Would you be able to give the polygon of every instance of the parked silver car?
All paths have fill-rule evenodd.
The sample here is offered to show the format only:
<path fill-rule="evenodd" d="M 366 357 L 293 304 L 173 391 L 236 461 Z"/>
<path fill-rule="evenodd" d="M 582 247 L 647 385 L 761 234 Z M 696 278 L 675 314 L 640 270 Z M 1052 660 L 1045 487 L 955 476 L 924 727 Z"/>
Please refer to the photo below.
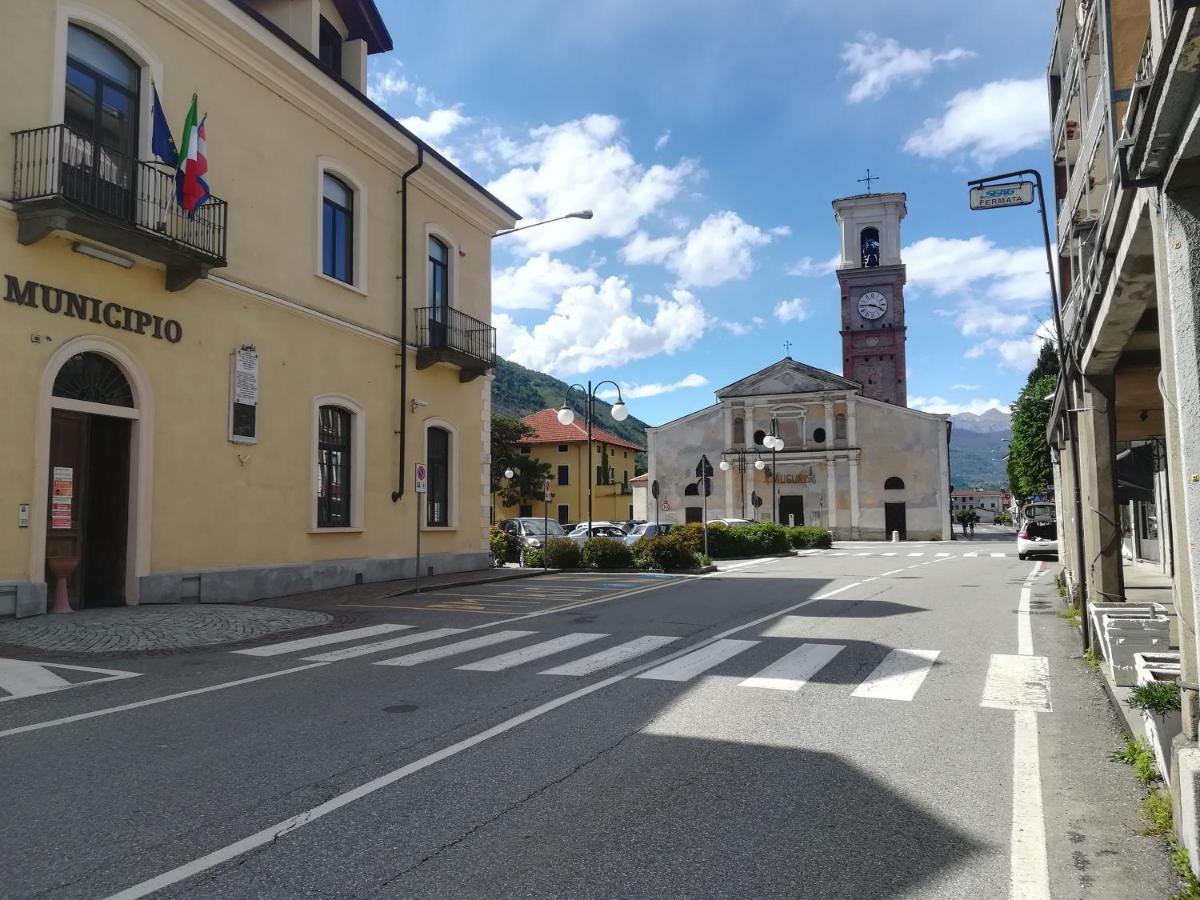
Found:
<path fill-rule="evenodd" d="M 545 520 L 541 518 L 526 517 L 501 520 L 497 525 L 498 529 L 517 538 L 522 544 L 523 548 L 538 548 L 542 546 L 547 538 L 562 537 L 565 533 L 559 524 L 553 519 Z"/>
<path fill-rule="evenodd" d="M 599 522 L 593 521 L 590 531 L 586 522 L 579 525 L 566 536 L 581 546 L 591 537 L 602 537 L 618 539 L 626 538 L 625 532 L 617 525 L 611 522 Z"/>
<path fill-rule="evenodd" d="M 650 538 L 664 535 L 670 532 L 673 527 L 672 523 L 663 523 L 659 524 L 651 523 L 644 523 L 635 526 L 631 532 L 624 537 L 624 541 L 628 546 L 632 546 L 639 540 L 643 538 Z"/>

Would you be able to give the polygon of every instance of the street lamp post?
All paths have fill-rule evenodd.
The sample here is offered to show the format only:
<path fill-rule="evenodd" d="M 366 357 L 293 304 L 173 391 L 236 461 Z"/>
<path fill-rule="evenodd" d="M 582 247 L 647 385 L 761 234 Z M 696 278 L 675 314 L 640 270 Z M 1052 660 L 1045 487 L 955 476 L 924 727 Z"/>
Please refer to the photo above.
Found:
<path fill-rule="evenodd" d="M 593 506 L 593 481 L 592 454 L 594 411 L 597 390 L 606 385 L 610 385 L 617 390 L 617 402 L 611 406 L 611 415 L 616 422 L 624 421 L 630 415 L 621 395 L 620 386 L 610 379 L 593 384 L 589 379 L 586 388 L 578 383 L 568 386 L 564 395 L 564 401 L 557 414 L 558 421 L 563 425 L 569 425 L 574 421 L 575 413 L 567 404 L 567 399 L 571 391 L 575 389 L 585 392 L 587 400 L 586 406 L 587 430 L 587 469 L 588 479 L 587 502 L 588 512 L 587 537 L 591 536 Z"/>
<path fill-rule="evenodd" d="M 778 434 L 778 418 L 772 417 L 770 424 L 770 433 L 763 438 L 763 445 L 771 451 L 772 512 L 771 517 L 772 522 L 778 522 L 777 497 L 777 476 L 776 453 L 785 446 L 785 442 Z M 760 457 L 755 463 L 755 468 L 761 471 L 765 467 L 765 463 Z"/>
<path fill-rule="evenodd" d="M 747 458 L 753 451 L 743 448 L 730 448 L 722 451 L 719 467 L 723 472 L 728 472 L 736 465 L 740 475 L 739 489 L 741 494 L 741 518 L 745 519 L 745 505 L 746 501 L 744 487 L 745 475 L 748 463 Z M 730 462 L 731 457 L 734 461 Z"/>

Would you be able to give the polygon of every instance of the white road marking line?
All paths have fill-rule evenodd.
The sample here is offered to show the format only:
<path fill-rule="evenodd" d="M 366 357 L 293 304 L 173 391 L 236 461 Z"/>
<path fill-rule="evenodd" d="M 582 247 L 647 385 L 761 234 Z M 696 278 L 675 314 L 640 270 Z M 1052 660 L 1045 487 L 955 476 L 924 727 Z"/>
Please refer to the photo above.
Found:
<path fill-rule="evenodd" d="M 844 649 L 845 645 L 804 643 L 755 675 L 740 682 L 739 687 L 758 688 L 776 690 L 797 691 Z"/>
<path fill-rule="evenodd" d="M 853 692 L 851 696 L 902 701 L 911 701 L 919 690 L 939 654 L 937 650 L 893 649 Z"/>
<path fill-rule="evenodd" d="M 12 659 L 0 659 L 0 688 L 12 695 L 10 699 L 60 690 L 70 686 L 71 682 L 52 672 L 38 663 Z"/>
<path fill-rule="evenodd" d="M 993 558 L 1006 558 L 1007 554 L 1000 552 L 994 552 L 989 554 Z"/>
<path fill-rule="evenodd" d="M 1037 717 L 1033 711 L 1017 711 L 1014 716 L 1013 785 L 1013 815 L 1011 837 L 1010 897 L 1014 900 L 1050 900 L 1049 878 L 1043 805 L 1040 776 Z"/>
<path fill-rule="evenodd" d="M 452 628 L 441 628 L 368 644 L 345 648 L 312 656 L 302 657 L 304 661 L 321 662 L 335 662 L 410 645 L 461 634 L 464 629 Z"/>
<path fill-rule="evenodd" d="M 237 654 L 260 657 L 267 657 L 305 650 L 334 643 L 341 643 L 359 639 L 412 628 L 414 626 L 397 624 L 381 624 L 331 633 L 254 648 L 232 651 Z"/>
<path fill-rule="evenodd" d="M 842 557 L 847 555 L 847 553 L 843 551 L 838 552 L 832 552 L 827 555 L 834 557 Z"/>
<path fill-rule="evenodd" d="M 869 552 L 859 552 L 854 554 L 855 556 L 860 557 L 868 557 L 873 555 L 873 553 L 868 551 Z"/>
<path fill-rule="evenodd" d="M 911 552 L 907 554 L 910 557 L 921 557 L 925 556 L 923 552 Z"/>
<path fill-rule="evenodd" d="M 681 682 L 686 681 L 758 644 L 758 641 L 725 639 L 717 641 L 637 676 L 638 678 Z"/>
<path fill-rule="evenodd" d="M 375 662 L 374 665 L 389 666 L 410 666 L 467 652 L 511 640 L 536 634 L 534 631 L 511 630 L 493 633 L 427 650 Z"/>
<path fill-rule="evenodd" d="M 978 552 L 971 551 L 973 552 L 965 552 L 963 555 L 964 558 L 978 557 Z"/>
<path fill-rule="evenodd" d="M 143 673 L 55 663 L 41 663 L 11 659 L 0 659 L 0 688 L 8 693 L 8 697 L 0 697 L 0 703 L 36 695 L 139 676 Z M 106 676 L 78 682 L 72 682 L 54 673 L 51 669 L 61 669 L 84 672 Z"/>
<path fill-rule="evenodd" d="M 492 672 L 504 670 L 531 661 L 555 654 L 609 636 L 601 633 L 573 633 L 473 663 L 457 667 L 459 670 Z"/>
<path fill-rule="evenodd" d="M 221 690 L 323 666 L 326 663 L 312 663 L 305 665 L 177 693 L 102 709 L 12 728 L 0 731 L 0 738 L 12 736 L 99 717 L 115 713 L 141 708 L 175 700 Z"/>
<path fill-rule="evenodd" d="M 644 636 L 566 664 L 538 673 L 544 675 L 582 676 L 628 661 L 680 639 L 673 636 Z"/>
<path fill-rule="evenodd" d="M 882 556 L 887 557 L 893 557 L 898 555 L 897 552 L 886 552 L 881 554 Z"/>
<path fill-rule="evenodd" d="M 887 572 L 881 573 L 879 577 L 884 577 L 896 574 L 904 570 L 902 569 L 894 569 L 896 570 L 891 570 Z"/>
<path fill-rule="evenodd" d="M 1027 585 L 1021 591 L 1018 609 L 1018 655 L 1032 655 L 1033 651 L 1032 632 L 1032 626 L 1030 614 L 1031 590 Z"/>
<path fill-rule="evenodd" d="M 1049 693 L 1049 670 L 1047 657 L 1025 655 L 992 654 L 986 677 L 981 707 L 1036 712 L 1051 712 Z"/>
<path fill-rule="evenodd" d="M 695 646 L 682 649 L 664 658 L 645 663 L 562 696 L 368 782 L 235 842 L 111 896 L 106 900 L 136 900 L 168 886 L 178 883 L 274 841 L 324 816 L 437 763 L 489 740 L 556 709 L 671 660 L 694 652 Z M 810 598 L 725 631 L 707 639 L 708 643 L 715 643 L 729 636 L 752 628 L 857 586 L 861 583 L 854 582 L 815 597 Z M 274 677 L 286 672 L 277 672 L 246 680 Z M 22 730 L 48 727 L 46 722 Z M 318 663 L 303 668 L 325 665 Z"/>
<path fill-rule="evenodd" d="M 938 552 L 937 554 L 936 552 L 936 557 L 942 558 L 947 557 L 949 557 L 951 554 L 944 552 Z"/>

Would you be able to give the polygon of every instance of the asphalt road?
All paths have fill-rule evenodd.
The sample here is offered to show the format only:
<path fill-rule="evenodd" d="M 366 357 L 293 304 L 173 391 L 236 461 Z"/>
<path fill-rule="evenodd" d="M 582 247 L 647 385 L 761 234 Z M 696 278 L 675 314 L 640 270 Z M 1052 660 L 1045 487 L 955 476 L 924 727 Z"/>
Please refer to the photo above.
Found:
<path fill-rule="evenodd" d="M 90 659 L 79 664 L 138 675 L 0 703 L 0 759 L 5 787 L 0 819 L 0 894 L 4 897 L 756 897 L 847 898 L 1156 897 L 1170 879 L 1155 851 L 1085 824 L 1093 812 L 1070 795 L 1064 750 L 1084 733 L 1068 721 L 1090 697 L 1082 666 L 1057 662 L 1070 650 L 1051 611 L 1053 587 L 1044 566 L 1017 561 L 1012 541 L 989 543 L 847 546 L 802 557 L 764 560 L 707 577 L 551 576 L 363 605 L 352 621 L 304 638 L 167 656 Z M 1080 841 L 1099 867 L 1080 874 Z M 1132 788 L 1105 801 L 1134 809 Z M 1071 709 L 1053 704 L 1060 678 Z"/>

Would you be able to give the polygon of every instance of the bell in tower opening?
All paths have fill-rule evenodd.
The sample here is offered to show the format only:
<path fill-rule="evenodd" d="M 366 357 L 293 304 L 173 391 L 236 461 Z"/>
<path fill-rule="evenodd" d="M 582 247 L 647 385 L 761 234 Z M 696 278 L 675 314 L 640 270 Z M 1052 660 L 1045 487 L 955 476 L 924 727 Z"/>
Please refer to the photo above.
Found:
<path fill-rule="evenodd" d="M 878 228 L 868 227 L 861 232 L 860 243 L 862 266 L 866 268 L 873 268 L 879 266 L 879 255 L 880 245 Z"/>

